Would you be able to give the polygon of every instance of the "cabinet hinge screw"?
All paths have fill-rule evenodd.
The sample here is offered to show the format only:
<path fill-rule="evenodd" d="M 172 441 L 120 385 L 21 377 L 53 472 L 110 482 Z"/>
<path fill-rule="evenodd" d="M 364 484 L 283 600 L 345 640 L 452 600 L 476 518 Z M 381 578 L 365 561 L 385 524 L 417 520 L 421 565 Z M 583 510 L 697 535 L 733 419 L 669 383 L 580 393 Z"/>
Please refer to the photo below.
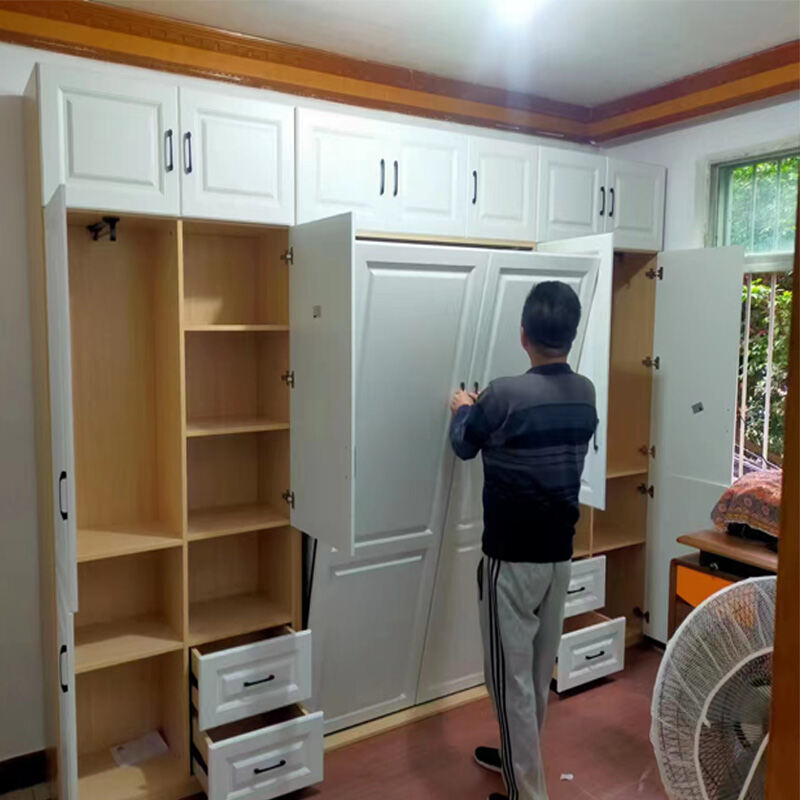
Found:
<path fill-rule="evenodd" d="M 280 256 L 281 260 L 282 260 L 288 264 L 293 264 L 293 257 L 294 259 L 293 251 L 293 247 L 289 247 L 287 251 L 286 251 Z"/>
<path fill-rule="evenodd" d="M 652 268 L 646 271 L 645 276 L 650 279 L 654 279 L 663 280 L 664 271 L 663 267 L 659 267 L 658 269 Z"/>
<path fill-rule="evenodd" d="M 651 368 L 660 369 L 660 356 L 653 358 L 649 356 L 642 360 L 642 364 L 646 367 Z"/>
<path fill-rule="evenodd" d="M 654 486 L 652 485 L 648 486 L 647 484 L 643 482 L 637 486 L 637 490 L 644 495 L 649 495 L 652 499 L 654 496 Z"/>
<path fill-rule="evenodd" d="M 657 457 L 656 456 L 656 446 L 654 445 L 648 448 L 648 445 L 643 445 L 639 448 L 639 452 L 645 456 L 649 455 L 653 458 Z"/>
<path fill-rule="evenodd" d="M 281 376 L 281 380 L 285 383 L 291 388 L 294 388 L 295 384 L 295 374 L 293 370 L 284 372 Z"/>
<path fill-rule="evenodd" d="M 281 495 L 283 500 L 294 510 L 295 504 L 295 496 L 294 491 L 288 490 Z"/>

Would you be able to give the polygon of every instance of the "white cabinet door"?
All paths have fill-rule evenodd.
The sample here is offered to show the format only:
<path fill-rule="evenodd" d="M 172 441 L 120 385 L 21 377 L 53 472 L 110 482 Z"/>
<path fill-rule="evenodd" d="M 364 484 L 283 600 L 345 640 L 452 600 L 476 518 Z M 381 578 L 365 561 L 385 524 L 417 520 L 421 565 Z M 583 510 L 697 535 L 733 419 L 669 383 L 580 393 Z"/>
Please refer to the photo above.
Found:
<path fill-rule="evenodd" d="M 369 119 L 299 108 L 297 114 L 296 158 L 297 180 L 297 223 L 303 223 L 346 212 L 353 212 L 356 227 L 361 230 L 383 230 L 385 209 L 391 186 L 389 155 L 389 125 Z"/>
<path fill-rule="evenodd" d="M 178 105 L 177 88 L 150 81 L 137 80 L 61 67 L 39 65 L 39 103 L 42 158 L 43 199 L 48 201 L 59 184 L 66 185 L 66 203 L 71 207 L 153 214 L 178 215 L 180 211 L 178 171 Z"/>
<path fill-rule="evenodd" d="M 661 253 L 658 264 L 665 269 L 657 287 L 654 332 L 654 354 L 659 357 L 659 369 L 654 371 L 651 411 L 651 442 L 657 447 L 650 471 L 650 482 L 654 487 L 647 523 L 646 609 L 651 613 L 644 633 L 664 643 L 667 638 L 669 590 L 669 567 L 671 559 L 690 551 L 675 541 L 682 534 L 708 527 L 711 510 L 731 482 L 741 316 L 741 297 L 744 262 L 743 250 L 739 246 Z"/>
<path fill-rule="evenodd" d="M 356 245 L 356 338 L 355 421 L 356 469 L 355 492 L 355 555 L 318 549 L 309 621 L 315 638 L 315 702 L 326 714 L 326 732 L 395 711 L 414 703 L 453 461 L 449 448 L 449 395 L 460 382 L 467 380 L 488 257 L 486 251 L 413 245 L 364 243 Z"/>
<path fill-rule="evenodd" d="M 529 241 L 535 240 L 538 164 L 538 146 L 516 142 L 469 136 L 468 177 L 468 213 L 467 236 Z"/>
<path fill-rule="evenodd" d="M 539 160 L 538 241 L 555 240 L 602 233 L 605 229 L 605 216 L 608 209 L 608 199 L 605 186 L 606 174 L 606 157 L 581 151 L 546 147 L 541 147 Z"/>
<path fill-rule="evenodd" d="M 57 663 L 59 686 L 59 732 L 58 755 L 59 800 L 78 800 L 78 761 L 74 658 L 74 624 L 73 615 L 61 602 L 57 602 Z"/>
<path fill-rule="evenodd" d="M 608 190 L 605 230 L 615 234 L 615 245 L 617 249 L 630 250 L 659 251 L 663 245 L 663 232 L 666 172 L 664 167 L 608 158 Z"/>
<path fill-rule="evenodd" d="M 605 509 L 607 453 L 608 398 L 610 349 L 610 322 L 611 318 L 614 250 L 616 236 L 603 234 L 594 236 L 544 243 L 538 246 L 538 252 L 567 253 L 597 256 L 600 260 L 594 298 L 589 309 L 583 308 L 586 325 L 584 343 L 577 366 L 577 371 L 591 380 L 595 387 L 598 424 L 596 435 L 587 453 L 581 484 L 580 503 L 600 509 Z"/>
<path fill-rule="evenodd" d="M 65 193 L 64 186 L 60 186 L 43 211 L 46 283 L 51 454 L 52 461 L 53 521 L 58 598 L 69 611 L 78 611 L 77 542 L 71 373 L 70 304 Z"/>
<path fill-rule="evenodd" d="M 180 88 L 182 212 L 183 216 L 290 225 L 294 222 L 294 108 L 258 99 Z"/>
<path fill-rule="evenodd" d="M 477 610 L 476 568 L 480 557 L 480 543 L 483 529 L 482 508 L 483 477 L 480 460 L 457 463 L 450 492 L 444 538 L 439 562 L 418 690 L 418 703 L 480 683 L 482 672 L 482 649 Z M 493 378 L 522 373 L 531 367 L 528 358 L 521 346 L 519 333 L 521 312 L 526 296 L 538 281 L 557 279 L 570 284 L 579 296 L 584 309 L 593 309 L 593 303 L 598 301 L 595 288 L 601 267 L 601 257 L 588 246 L 589 255 L 550 255 L 538 253 L 492 253 L 490 260 L 473 364 L 468 383 L 485 387 Z M 581 326 L 570 356 L 570 364 L 576 369 L 588 347 L 586 322 Z M 610 291 L 605 297 L 605 318 L 609 316 Z M 582 499 L 592 500 L 597 493 L 581 493 Z M 606 374 L 608 367 L 608 352 L 606 343 Z"/>
<path fill-rule="evenodd" d="M 464 236 L 466 231 L 466 211 L 467 201 L 466 188 L 467 136 L 450 132 L 406 125 L 392 125 L 391 163 L 387 165 L 387 207 L 384 230 L 419 234 Z"/>

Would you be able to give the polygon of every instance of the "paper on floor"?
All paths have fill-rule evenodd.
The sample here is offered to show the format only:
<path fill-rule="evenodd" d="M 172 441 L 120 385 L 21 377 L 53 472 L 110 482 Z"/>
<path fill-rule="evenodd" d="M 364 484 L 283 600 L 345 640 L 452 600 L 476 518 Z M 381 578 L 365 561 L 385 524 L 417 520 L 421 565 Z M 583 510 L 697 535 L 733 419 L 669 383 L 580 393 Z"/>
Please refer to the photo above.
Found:
<path fill-rule="evenodd" d="M 168 753 L 168 746 L 157 730 L 144 735 L 138 739 L 127 742 L 111 748 L 112 757 L 118 766 L 132 766 Z"/>

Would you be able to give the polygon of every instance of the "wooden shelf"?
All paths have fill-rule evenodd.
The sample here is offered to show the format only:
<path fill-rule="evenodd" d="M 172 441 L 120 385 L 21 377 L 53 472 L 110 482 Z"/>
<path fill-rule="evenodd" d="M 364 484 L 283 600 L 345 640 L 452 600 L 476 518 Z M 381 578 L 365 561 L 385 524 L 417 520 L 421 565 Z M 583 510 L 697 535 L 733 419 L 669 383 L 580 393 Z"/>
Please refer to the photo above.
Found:
<path fill-rule="evenodd" d="M 200 437 L 288 430 L 291 426 L 286 422 L 281 422 L 262 417 L 250 417 L 248 418 L 227 418 L 192 420 L 187 423 L 187 429 L 186 433 L 188 437 Z"/>
<path fill-rule="evenodd" d="M 680 536 L 676 539 L 679 543 L 721 556 L 771 572 L 777 573 L 778 567 L 778 553 L 771 550 L 764 543 L 733 536 L 724 531 L 713 529 L 704 530 Z"/>
<path fill-rule="evenodd" d="M 78 529 L 77 534 L 77 562 L 85 562 L 155 550 L 181 546 L 182 542 L 180 535 L 171 535 L 163 523 L 139 523 L 126 526 L 118 526 L 94 529 Z"/>
<path fill-rule="evenodd" d="M 629 467 L 622 466 L 620 467 L 610 467 L 607 469 L 606 478 L 610 480 L 641 475 L 643 476 L 649 474 L 649 468 L 646 466 Z"/>
<path fill-rule="evenodd" d="M 188 324 L 184 326 L 184 332 L 289 332 L 289 325 L 281 324 Z"/>
<path fill-rule="evenodd" d="M 119 619 L 75 628 L 75 673 L 79 674 L 120 664 L 147 658 L 184 648 L 182 640 L 170 626 L 161 618 L 147 616 L 124 619 Z"/>
<path fill-rule="evenodd" d="M 231 506 L 189 511 L 188 534 L 190 540 L 198 540 L 252 531 L 289 526 L 290 522 L 289 517 L 265 505 L 248 505 L 244 506 Z"/>
<path fill-rule="evenodd" d="M 601 554 L 607 552 L 619 549 L 641 545 L 646 543 L 646 537 L 644 531 L 634 532 L 627 532 L 601 528 L 595 528 L 593 542 L 593 555 Z"/>
<path fill-rule="evenodd" d="M 215 598 L 210 600 L 192 603 L 189 612 L 189 644 L 194 645 L 247 633 L 264 628 L 268 628 L 291 624 L 292 618 L 291 612 L 281 608 L 261 594 L 254 593 Z"/>
<path fill-rule="evenodd" d="M 98 752 L 80 756 L 78 762 L 78 779 L 80 800 L 146 800 L 159 797 L 184 797 L 200 791 L 198 781 L 188 773 L 188 763 L 171 752 L 136 766 L 118 767 L 114 761 L 108 748 Z"/>

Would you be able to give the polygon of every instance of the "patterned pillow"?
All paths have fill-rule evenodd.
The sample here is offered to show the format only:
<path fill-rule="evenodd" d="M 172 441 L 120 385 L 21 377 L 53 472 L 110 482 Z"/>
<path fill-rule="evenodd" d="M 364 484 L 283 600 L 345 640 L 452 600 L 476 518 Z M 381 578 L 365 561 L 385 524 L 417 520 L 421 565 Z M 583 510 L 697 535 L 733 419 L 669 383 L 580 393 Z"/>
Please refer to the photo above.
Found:
<path fill-rule="evenodd" d="M 712 512 L 711 519 L 716 527 L 725 530 L 731 525 L 746 525 L 774 536 L 779 537 L 782 473 L 779 469 L 749 473 L 738 479 L 723 495 Z"/>

